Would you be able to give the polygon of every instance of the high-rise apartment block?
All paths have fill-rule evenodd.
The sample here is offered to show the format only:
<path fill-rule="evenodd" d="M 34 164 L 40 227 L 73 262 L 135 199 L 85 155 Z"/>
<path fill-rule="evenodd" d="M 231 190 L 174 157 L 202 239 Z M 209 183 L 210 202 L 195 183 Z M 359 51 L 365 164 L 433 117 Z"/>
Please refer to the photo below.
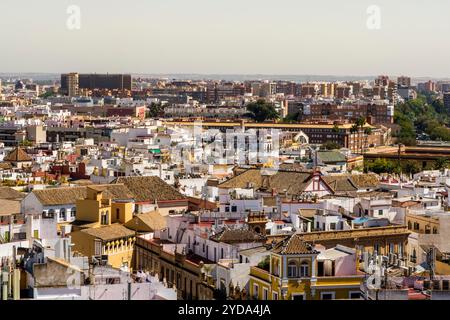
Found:
<path fill-rule="evenodd" d="M 70 97 L 74 97 L 78 95 L 79 93 L 79 74 L 77 73 L 68 73 L 66 74 L 62 74 L 61 77 L 61 93 L 69 96 Z"/>
<path fill-rule="evenodd" d="M 61 74 L 61 92 L 70 96 L 74 96 L 79 94 L 79 89 L 96 90 L 94 89 L 105 90 L 131 90 L 132 82 L 131 75 L 127 74 L 86 74 L 71 73 L 67 74 Z"/>
<path fill-rule="evenodd" d="M 397 83 L 399 87 L 410 87 L 411 85 L 411 77 L 401 76 L 397 78 Z"/>

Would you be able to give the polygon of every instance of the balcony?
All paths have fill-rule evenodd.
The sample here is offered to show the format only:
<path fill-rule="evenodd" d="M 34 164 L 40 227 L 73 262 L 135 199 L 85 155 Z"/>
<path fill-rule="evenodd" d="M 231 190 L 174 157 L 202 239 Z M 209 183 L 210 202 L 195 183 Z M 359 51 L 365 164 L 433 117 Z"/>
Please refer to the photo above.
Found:
<path fill-rule="evenodd" d="M 250 275 L 265 281 L 268 282 L 272 281 L 271 280 L 270 274 L 269 272 L 258 267 L 252 266 L 250 269 Z"/>

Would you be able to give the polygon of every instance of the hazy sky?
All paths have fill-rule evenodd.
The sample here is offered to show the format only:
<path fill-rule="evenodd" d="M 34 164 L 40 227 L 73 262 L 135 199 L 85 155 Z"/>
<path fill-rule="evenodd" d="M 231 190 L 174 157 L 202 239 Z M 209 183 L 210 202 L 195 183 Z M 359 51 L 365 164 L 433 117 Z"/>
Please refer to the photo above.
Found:
<path fill-rule="evenodd" d="M 0 0 L 0 72 L 123 72 L 138 73 L 303 74 L 336 75 L 372 75 L 379 74 L 446 77 L 450 75 L 450 1 L 446 0 L 267 0 L 59 0 Z M 81 30 L 69 30 L 65 24 L 69 16 L 66 11 L 69 5 L 78 5 L 81 10 Z M 381 11 L 381 29 L 369 30 L 366 23 L 369 16 L 366 11 L 370 5 L 378 5 Z"/>

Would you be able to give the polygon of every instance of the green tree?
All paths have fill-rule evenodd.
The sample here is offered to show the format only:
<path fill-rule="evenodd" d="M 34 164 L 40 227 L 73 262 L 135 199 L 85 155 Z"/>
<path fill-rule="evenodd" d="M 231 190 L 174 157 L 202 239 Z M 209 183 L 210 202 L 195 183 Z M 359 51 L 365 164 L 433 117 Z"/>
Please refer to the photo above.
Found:
<path fill-rule="evenodd" d="M 164 116 L 164 106 L 160 103 L 162 102 L 155 103 L 153 101 L 149 107 L 149 109 L 146 114 L 146 117 L 149 118 L 161 117 Z"/>
<path fill-rule="evenodd" d="M 416 133 L 425 133 L 429 135 L 431 139 L 435 140 L 450 141 L 450 129 L 448 128 L 450 123 L 448 112 L 445 108 L 441 99 L 437 95 L 428 93 L 426 94 L 419 94 L 417 99 L 413 99 L 397 105 L 394 118 L 395 123 L 399 125 L 400 129 L 397 135 L 398 142 L 407 145 L 416 145 Z"/>
<path fill-rule="evenodd" d="M 403 171 L 409 174 L 414 174 L 420 172 L 422 169 L 420 165 L 415 161 L 414 161 L 409 160 L 405 162 L 402 167 L 403 167 Z"/>
<path fill-rule="evenodd" d="M 21 145 L 19 146 L 28 147 L 33 145 L 33 142 L 29 140 L 24 140 L 19 143 Z"/>
<path fill-rule="evenodd" d="M 400 168 L 393 162 L 389 160 L 380 158 L 378 158 L 371 162 L 367 163 L 365 166 L 365 171 L 368 172 L 373 172 L 378 174 L 387 173 L 396 173 L 400 172 Z"/>
<path fill-rule="evenodd" d="M 56 93 L 49 91 L 48 91 L 44 93 L 40 95 L 39 94 L 39 98 L 41 98 L 45 99 L 56 95 Z"/>
<path fill-rule="evenodd" d="M 284 123 L 293 123 L 298 121 L 300 114 L 301 113 L 297 112 L 293 114 L 291 114 L 286 116 L 283 120 Z"/>
<path fill-rule="evenodd" d="M 434 169 L 438 170 L 442 170 L 448 168 L 450 166 L 450 162 L 448 158 L 442 157 L 440 158 L 438 158 L 434 163 Z"/>
<path fill-rule="evenodd" d="M 274 120 L 279 119 L 279 115 L 275 108 L 274 108 L 273 104 L 265 102 L 264 100 L 258 100 L 257 102 L 251 103 L 247 105 L 247 109 L 248 113 L 247 112 L 246 116 L 251 118 L 257 122 L 263 122 L 267 120 Z"/>
<path fill-rule="evenodd" d="M 320 146 L 321 151 L 322 150 L 330 150 L 339 149 L 342 147 L 337 143 L 332 141 L 328 141 L 324 143 Z"/>
<path fill-rule="evenodd" d="M 332 130 L 333 133 L 339 133 L 339 129 L 340 130 L 338 125 L 336 124 L 334 124 Z"/>

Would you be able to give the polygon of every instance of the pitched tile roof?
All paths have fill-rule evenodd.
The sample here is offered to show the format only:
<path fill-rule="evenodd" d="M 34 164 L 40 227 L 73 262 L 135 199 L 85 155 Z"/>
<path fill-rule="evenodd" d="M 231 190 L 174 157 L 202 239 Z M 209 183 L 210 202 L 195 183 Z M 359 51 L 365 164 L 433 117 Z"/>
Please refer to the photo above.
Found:
<path fill-rule="evenodd" d="M 127 228 L 120 224 L 111 224 L 113 225 L 99 227 L 95 228 L 91 228 L 80 230 L 83 232 L 100 239 L 105 241 L 118 239 L 126 237 L 134 236 L 135 232 Z"/>
<path fill-rule="evenodd" d="M 350 176 L 353 182 L 358 189 L 374 188 L 378 187 L 380 182 L 378 176 L 374 174 L 355 174 Z"/>
<path fill-rule="evenodd" d="M 153 211 L 151 212 L 138 214 L 136 215 L 124 225 L 128 228 L 140 232 L 152 232 L 163 229 L 167 227 L 167 223 L 166 218 L 161 215 L 158 211 Z"/>
<path fill-rule="evenodd" d="M 140 202 L 150 201 L 154 202 L 155 200 L 160 201 L 179 200 L 183 200 L 187 199 L 184 195 L 158 177 L 154 176 L 144 176 L 142 177 L 120 177 L 116 179 L 113 183 L 123 183 L 131 192 L 134 195 L 135 201 Z"/>
<path fill-rule="evenodd" d="M 37 190 L 33 190 L 32 194 L 33 193 L 43 205 L 52 205 L 75 204 L 77 199 L 85 199 L 87 195 L 87 186 L 80 186 L 78 187 L 48 188 L 48 189 Z M 105 191 L 103 195 L 106 198 L 115 200 L 116 199 L 133 199 L 133 194 L 122 184 L 113 184 L 111 185 L 101 185 L 105 187 Z"/>
<path fill-rule="evenodd" d="M 211 210 L 217 209 L 218 207 L 217 203 L 193 197 L 188 197 L 189 205 L 189 206 Z"/>
<path fill-rule="evenodd" d="M 14 189 L 10 187 L 2 186 L 4 187 L 0 187 L 0 199 L 20 199 L 24 197 L 25 195 L 25 194 Z"/>
<path fill-rule="evenodd" d="M 329 176 L 323 176 L 322 178 L 327 184 L 327 185 L 331 187 L 334 192 L 356 191 L 359 189 L 353 184 L 353 183 L 350 176 L 348 175 L 331 175 Z"/>
<path fill-rule="evenodd" d="M 274 248 L 270 251 L 277 254 L 318 254 L 319 252 L 313 249 L 311 245 L 300 238 L 298 234 L 295 234 L 290 237 L 276 244 Z"/>
<path fill-rule="evenodd" d="M 0 170 L 8 170 L 12 169 L 12 167 L 11 163 L 7 162 L 1 162 L 0 165 Z"/>
<path fill-rule="evenodd" d="M 285 191 L 289 194 L 297 194 L 303 192 L 307 185 L 308 180 L 311 176 L 311 172 L 284 171 L 280 170 L 276 173 L 268 177 L 268 187 L 277 189 L 279 193 Z M 249 169 L 240 174 L 235 176 L 227 181 L 219 184 L 219 188 L 246 188 L 251 184 L 256 191 L 264 186 L 264 179 L 260 169 Z"/>
<path fill-rule="evenodd" d="M 265 236 L 264 236 L 253 231 L 248 229 L 230 229 L 226 228 L 220 232 L 212 236 L 211 235 L 211 239 L 218 242 L 231 243 L 260 242 L 265 242 Z"/>
<path fill-rule="evenodd" d="M 22 148 L 18 147 L 14 148 L 9 154 L 4 157 L 3 161 L 8 162 L 25 162 L 32 161 L 32 159 Z"/>
<path fill-rule="evenodd" d="M 310 182 L 312 176 L 312 172 L 303 172 L 279 170 L 265 181 L 260 169 L 249 169 L 218 185 L 221 188 L 247 188 L 251 186 L 256 190 L 266 187 L 276 189 L 280 194 L 286 190 L 288 195 L 297 195 L 302 193 Z M 377 187 L 379 183 L 377 176 L 373 174 L 358 174 L 356 175 L 342 174 L 340 175 L 332 175 L 322 176 L 323 181 L 331 188 L 333 192 L 348 192 Z"/>
<path fill-rule="evenodd" d="M 5 216 L 3 215 L 9 216 L 7 215 L 19 214 L 21 211 L 21 204 L 20 200 L 0 199 L 0 215 Z"/>

